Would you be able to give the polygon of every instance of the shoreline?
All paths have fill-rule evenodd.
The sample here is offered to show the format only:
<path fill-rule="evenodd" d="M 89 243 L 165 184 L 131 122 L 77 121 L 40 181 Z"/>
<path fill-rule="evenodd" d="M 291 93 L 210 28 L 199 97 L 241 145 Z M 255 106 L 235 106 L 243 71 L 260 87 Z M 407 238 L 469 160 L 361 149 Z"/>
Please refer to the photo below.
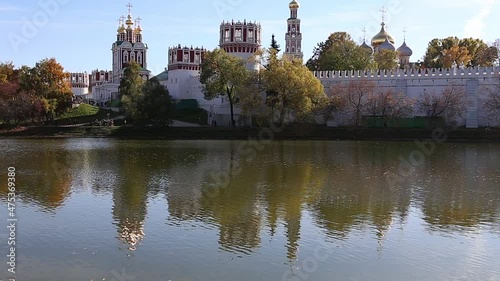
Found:
<path fill-rule="evenodd" d="M 258 139 L 263 141 L 274 140 L 323 140 L 340 141 L 344 140 L 365 141 L 410 141 L 426 139 L 432 139 L 432 129 L 386 128 L 342 128 L 320 127 L 304 125 L 299 125 L 292 128 L 286 128 L 281 132 L 273 133 L 270 129 L 262 128 L 242 128 L 186 127 L 171 127 L 167 128 L 137 127 L 128 126 L 123 127 L 28 127 L 20 130 L 0 132 L 0 139 L 59 139 L 82 138 L 106 138 L 130 140 L 239 140 Z M 444 131 L 447 137 L 446 142 L 459 142 L 496 143 L 500 142 L 500 129 L 494 128 L 490 130 L 482 129 L 459 129 Z"/>

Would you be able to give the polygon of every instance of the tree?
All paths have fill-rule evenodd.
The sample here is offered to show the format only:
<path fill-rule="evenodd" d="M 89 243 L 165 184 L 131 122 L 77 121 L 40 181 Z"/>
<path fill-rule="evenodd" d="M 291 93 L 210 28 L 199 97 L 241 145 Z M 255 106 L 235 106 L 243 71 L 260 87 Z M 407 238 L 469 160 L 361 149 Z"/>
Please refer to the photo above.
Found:
<path fill-rule="evenodd" d="M 234 118 L 234 106 L 238 101 L 237 94 L 249 85 L 251 76 L 245 65 L 247 63 L 239 58 L 227 53 L 221 49 L 216 49 L 206 53 L 201 68 L 200 80 L 205 99 L 210 100 L 219 97 L 227 97 L 230 107 L 231 123 L 232 127 L 236 127 L 236 122 Z"/>
<path fill-rule="evenodd" d="M 285 57 L 279 58 L 276 56 L 270 55 L 267 63 L 267 67 L 262 69 L 260 75 L 262 89 L 272 89 L 274 95 L 267 97 L 267 107 L 271 110 L 272 116 L 277 118 L 280 124 L 284 124 L 287 116 L 293 113 L 298 120 L 302 120 L 311 115 L 326 97 L 324 93 L 324 87 L 308 68 L 303 65 L 300 60 L 293 58 Z M 268 99 L 272 99 L 271 103 Z"/>
<path fill-rule="evenodd" d="M 371 53 L 367 50 L 361 47 L 354 42 L 349 34 L 345 32 L 337 32 L 330 35 L 326 41 L 318 44 L 313 51 L 313 55 L 305 65 L 312 71 L 341 70 L 363 70 L 371 68 Z"/>
<path fill-rule="evenodd" d="M 270 47 L 276 51 L 276 53 L 279 53 L 280 51 L 280 46 L 275 39 L 275 35 L 273 33 L 272 38 L 272 39 Z"/>
<path fill-rule="evenodd" d="M 376 70 L 377 69 L 384 70 L 388 70 L 397 69 L 398 67 L 398 53 L 397 51 L 385 50 L 379 50 L 381 51 L 375 53 L 374 56 L 374 61 Z"/>
<path fill-rule="evenodd" d="M 144 97 L 143 92 L 143 88 L 144 82 L 140 75 L 140 66 L 137 62 L 132 62 L 125 68 L 121 82 L 120 80 L 119 92 L 121 96 L 121 100 L 127 116 L 133 119 L 138 118 L 140 119 L 142 113 L 139 106 Z"/>
<path fill-rule="evenodd" d="M 341 99 L 341 104 L 345 105 L 342 110 L 351 118 L 355 126 L 359 127 L 362 115 L 366 111 L 367 101 L 367 97 L 373 94 L 376 86 L 374 82 L 369 80 L 360 78 L 361 79 L 352 80 L 346 83 L 341 83 L 334 85 L 331 89 L 332 96 Z"/>
<path fill-rule="evenodd" d="M 41 99 L 52 100 L 51 103 L 55 103 L 54 115 L 49 115 L 52 119 L 55 114 L 59 114 L 67 110 L 71 105 L 73 95 L 71 90 L 71 86 L 69 80 L 69 74 L 65 72 L 63 67 L 54 58 L 42 60 L 36 64 L 34 68 L 24 67 L 20 68 L 20 91 L 22 91 L 28 95 L 37 97 Z"/>
<path fill-rule="evenodd" d="M 159 81 L 156 77 L 147 81 L 144 85 L 143 92 L 144 90 L 144 97 L 139 106 L 141 114 L 143 115 L 138 118 L 150 122 L 156 125 L 165 126 L 171 124 L 171 120 L 173 113 L 173 104 L 172 99 L 168 92 L 163 85 L 161 85 Z"/>
<path fill-rule="evenodd" d="M 487 113 L 489 118 L 496 120 L 500 119 L 500 79 L 498 76 L 495 80 L 495 84 L 490 88 L 485 91 L 485 97 L 483 107 L 486 112 Z"/>
<path fill-rule="evenodd" d="M 366 109 L 366 113 L 374 117 L 379 116 L 386 118 L 400 118 L 410 116 L 413 111 L 414 100 L 409 97 L 403 93 L 395 94 L 390 90 L 387 91 L 380 93 L 373 92 L 368 94 L 367 98 Z"/>
<path fill-rule="evenodd" d="M 461 117 L 465 110 L 467 102 L 464 87 L 453 84 L 451 84 L 441 91 L 441 93 L 429 92 L 425 92 L 417 101 L 417 108 L 428 117 L 434 118 L 437 117 L 442 117 L 448 121 L 454 121 L 456 118 Z"/>
<path fill-rule="evenodd" d="M 483 41 L 480 39 L 468 38 L 460 39 L 457 37 L 448 37 L 443 39 L 434 39 L 430 41 L 424 58 L 424 63 L 426 67 L 437 68 L 450 68 L 454 63 L 458 66 L 462 65 L 467 67 L 492 66 L 498 58 L 498 49 L 496 52 L 494 46 L 490 47 Z"/>

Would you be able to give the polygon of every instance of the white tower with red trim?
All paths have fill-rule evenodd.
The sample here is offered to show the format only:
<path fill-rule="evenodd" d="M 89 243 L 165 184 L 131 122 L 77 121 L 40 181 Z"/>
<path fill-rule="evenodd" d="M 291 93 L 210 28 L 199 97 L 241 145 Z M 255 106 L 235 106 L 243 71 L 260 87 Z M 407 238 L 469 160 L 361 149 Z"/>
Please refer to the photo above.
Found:
<path fill-rule="evenodd" d="M 119 83 L 124 70 L 130 62 L 137 62 L 142 68 L 140 73 L 144 80 L 149 79 L 150 73 L 147 69 L 147 52 L 148 48 L 147 45 L 142 42 L 142 29 L 140 25 L 141 18 L 132 19 L 132 6 L 129 2 L 128 6 L 128 16 L 126 17 L 122 16 L 119 20 L 119 27 L 117 31 L 117 41 L 112 45 L 113 61 L 113 83 Z"/>
<path fill-rule="evenodd" d="M 297 1 L 293 0 L 289 5 L 290 11 L 290 17 L 287 22 L 287 32 L 285 36 L 285 43 L 286 41 L 284 55 L 291 56 L 296 58 L 303 59 L 302 44 L 301 21 L 298 17 L 298 10 L 300 6 Z"/>
<path fill-rule="evenodd" d="M 235 22 L 223 22 L 220 26 L 220 48 L 225 50 L 225 51 L 246 61 L 258 51 L 261 47 L 261 33 L 262 29 L 260 24 L 255 22 L 246 22 L 246 20 L 242 22 L 239 21 Z M 247 68 L 257 70 L 260 64 L 251 62 L 247 64 Z"/>

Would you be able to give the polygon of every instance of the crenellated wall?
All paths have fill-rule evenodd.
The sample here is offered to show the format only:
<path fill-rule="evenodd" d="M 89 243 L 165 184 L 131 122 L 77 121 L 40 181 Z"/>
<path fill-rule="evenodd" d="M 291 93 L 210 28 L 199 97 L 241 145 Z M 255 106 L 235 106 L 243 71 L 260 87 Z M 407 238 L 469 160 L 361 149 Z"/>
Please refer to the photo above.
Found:
<path fill-rule="evenodd" d="M 439 93 L 449 85 L 454 85 L 463 87 L 467 96 L 467 109 L 462 118 L 457 121 L 459 125 L 463 125 L 469 128 L 476 128 L 480 126 L 494 125 L 498 124 L 496 120 L 491 120 L 481 108 L 485 101 L 485 92 L 498 84 L 498 78 L 500 78 L 500 67 L 480 67 L 476 68 L 430 69 L 406 69 L 371 71 L 325 71 L 313 72 L 314 76 L 320 80 L 324 86 L 327 92 L 331 86 L 339 83 L 345 83 L 359 79 L 364 79 L 375 82 L 377 86 L 377 90 L 381 92 L 389 90 L 396 93 L 402 93 L 414 99 L 421 97 L 423 93 L 428 92 Z M 424 114 L 415 110 L 415 116 L 421 116 Z"/>

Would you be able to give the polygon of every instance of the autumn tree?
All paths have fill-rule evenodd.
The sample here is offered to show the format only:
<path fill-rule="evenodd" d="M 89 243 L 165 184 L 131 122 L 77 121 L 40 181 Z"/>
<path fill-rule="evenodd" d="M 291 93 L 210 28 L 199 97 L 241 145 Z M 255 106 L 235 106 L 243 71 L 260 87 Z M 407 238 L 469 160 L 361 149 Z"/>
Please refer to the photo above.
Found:
<path fill-rule="evenodd" d="M 139 106 L 144 97 L 143 90 L 144 81 L 140 76 L 140 66 L 137 62 L 132 62 L 126 67 L 124 71 L 123 76 L 120 82 L 119 91 L 121 97 L 121 101 L 125 110 L 125 114 L 130 118 L 134 119 L 136 118 L 140 118 L 141 114 L 142 114 L 140 106 Z"/>
<path fill-rule="evenodd" d="M 313 55 L 305 65 L 312 71 L 343 70 L 363 70 L 371 68 L 371 52 L 356 44 L 349 34 L 345 32 L 337 32 L 330 35 L 326 41 L 320 43 L 314 48 Z"/>
<path fill-rule="evenodd" d="M 392 90 L 388 90 L 380 93 L 376 92 L 369 93 L 367 97 L 366 108 L 366 114 L 374 117 L 378 116 L 388 118 L 398 118 L 407 117 L 411 115 L 413 111 L 414 102 L 413 99 L 402 93 L 395 93 L 394 94 Z"/>
<path fill-rule="evenodd" d="M 454 63 L 458 66 L 462 65 L 467 67 L 492 66 L 498 58 L 498 50 L 493 46 L 489 46 L 483 41 L 479 39 L 469 38 L 460 39 L 457 37 L 449 37 L 442 39 L 434 39 L 429 42 L 424 59 L 424 63 L 426 67 L 437 68 L 451 68 Z"/>
<path fill-rule="evenodd" d="M 488 115 L 488 117 L 494 120 L 499 120 L 500 118 L 500 78 L 498 77 L 493 81 L 495 81 L 491 88 L 487 88 L 484 92 L 485 97 L 484 98 L 483 108 Z"/>
<path fill-rule="evenodd" d="M 417 100 L 417 107 L 425 116 L 433 118 L 438 117 L 442 117 L 448 121 L 453 121 L 462 116 L 466 108 L 467 102 L 464 87 L 453 84 L 450 84 L 439 93 L 433 92 L 424 92 Z"/>
<path fill-rule="evenodd" d="M 380 50 L 374 54 L 374 61 L 375 69 L 384 70 L 388 70 L 397 69 L 398 67 L 398 53 L 397 51 L 387 50 Z"/>
<path fill-rule="evenodd" d="M 45 59 L 37 63 L 33 68 L 26 67 L 20 68 L 20 90 L 29 96 L 36 97 L 46 101 L 45 103 L 55 104 L 54 112 L 46 112 L 51 119 L 57 114 L 64 113 L 71 105 L 73 95 L 71 90 L 71 86 L 69 80 L 69 75 L 59 63 L 53 58 L 49 59 Z"/>
<path fill-rule="evenodd" d="M 375 91 L 376 84 L 372 81 L 365 79 L 359 78 L 361 79 L 351 80 L 346 83 L 340 83 L 332 86 L 331 91 L 331 96 L 334 97 L 339 98 L 344 106 L 342 110 L 352 121 L 355 126 L 359 127 L 363 113 L 366 111 L 367 101 L 368 96 L 372 95 Z"/>
<path fill-rule="evenodd" d="M 33 119 L 37 118 L 43 112 L 40 99 L 35 96 L 29 95 L 21 90 L 20 81 L 21 69 L 16 69 L 12 63 L 0 63 L 0 117 L 5 123 L 9 123 L 12 121 L 17 124 L 30 118 Z"/>
<path fill-rule="evenodd" d="M 245 61 L 237 57 L 227 53 L 221 49 L 217 49 L 206 53 L 201 68 L 200 80 L 205 99 L 212 100 L 218 97 L 225 97 L 228 99 L 230 107 L 231 123 L 234 128 L 236 126 L 236 122 L 234 118 L 234 105 L 239 102 L 238 95 L 243 89 L 247 87 L 250 80 L 250 72 L 247 70 Z"/>
<path fill-rule="evenodd" d="M 271 54 L 268 58 L 267 67 L 262 69 L 260 73 L 260 84 L 263 89 L 272 89 L 276 94 L 266 99 L 272 99 L 272 102 L 267 101 L 267 107 L 272 111 L 272 116 L 277 118 L 280 124 L 284 124 L 286 116 L 294 115 L 296 119 L 303 120 L 312 114 L 326 97 L 323 86 L 320 82 L 307 67 L 302 64 L 301 60 L 285 56 L 280 58 Z"/>

